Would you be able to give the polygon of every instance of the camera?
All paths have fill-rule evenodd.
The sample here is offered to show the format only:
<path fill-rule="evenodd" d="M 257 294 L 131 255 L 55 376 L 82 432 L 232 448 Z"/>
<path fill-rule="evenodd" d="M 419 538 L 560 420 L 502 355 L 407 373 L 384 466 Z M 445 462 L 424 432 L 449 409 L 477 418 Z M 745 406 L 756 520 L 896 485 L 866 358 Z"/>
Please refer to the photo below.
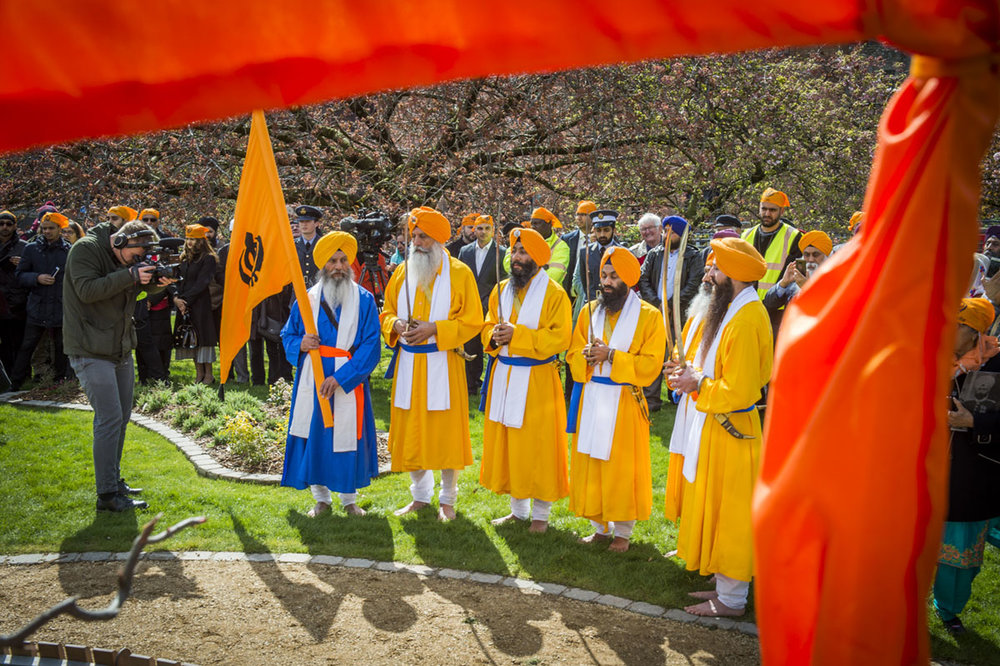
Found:
<path fill-rule="evenodd" d="M 155 282 L 161 278 L 166 278 L 172 280 L 181 280 L 179 267 L 180 263 L 180 251 L 186 241 L 182 238 L 164 238 L 147 247 L 146 254 L 142 257 L 140 265 L 153 266 L 152 280 Z"/>
<path fill-rule="evenodd" d="M 372 266 L 377 265 L 382 246 L 394 239 L 394 227 L 389 217 L 381 211 L 366 211 L 359 218 L 349 217 L 343 218 L 340 223 L 341 230 L 352 234 L 358 242 L 358 259 L 360 263 Z"/>

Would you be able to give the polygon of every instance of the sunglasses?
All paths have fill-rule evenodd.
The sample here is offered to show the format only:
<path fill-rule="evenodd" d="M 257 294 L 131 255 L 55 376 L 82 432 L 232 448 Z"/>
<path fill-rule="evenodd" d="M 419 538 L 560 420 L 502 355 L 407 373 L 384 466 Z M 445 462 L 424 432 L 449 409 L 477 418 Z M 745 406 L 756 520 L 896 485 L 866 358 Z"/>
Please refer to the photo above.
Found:
<path fill-rule="evenodd" d="M 4 221 L 0 221 L 0 226 L 15 226 L 15 222 Z"/>
<path fill-rule="evenodd" d="M 158 221 L 158 218 L 152 217 L 146 217 L 142 218 L 143 223 L 144 222 L 154 222 Z"/>

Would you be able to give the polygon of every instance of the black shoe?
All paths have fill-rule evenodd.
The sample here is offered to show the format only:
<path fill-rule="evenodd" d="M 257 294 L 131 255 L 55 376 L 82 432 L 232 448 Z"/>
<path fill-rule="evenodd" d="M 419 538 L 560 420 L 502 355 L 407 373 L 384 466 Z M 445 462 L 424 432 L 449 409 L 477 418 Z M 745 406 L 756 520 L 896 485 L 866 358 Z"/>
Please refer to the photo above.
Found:
<path fill-rule="evenodd" d="M 134 500 L 122 494 L 115 494 L 109 499 L 98 498 L 96 505 L 96 511 L 121 512 L 148 508 L 148 504 L 144 501 L 140 500 Z"/>
<path fill-rule="evenodd" d="M 142 493 L 143 489 L 141 488 L 135 488 L 131 487 L 126 483 L 124 479 L 119 479 L 118 489 L 118 493 L 124 495 L 136 495 Z"/>
<path fill-rule="evenodd" d="M 943 621 L 944 626 L 948 633 L 954 636 L 962 635 L 967 631 L 959 617 L 956 617 L 950 620 Z"/>

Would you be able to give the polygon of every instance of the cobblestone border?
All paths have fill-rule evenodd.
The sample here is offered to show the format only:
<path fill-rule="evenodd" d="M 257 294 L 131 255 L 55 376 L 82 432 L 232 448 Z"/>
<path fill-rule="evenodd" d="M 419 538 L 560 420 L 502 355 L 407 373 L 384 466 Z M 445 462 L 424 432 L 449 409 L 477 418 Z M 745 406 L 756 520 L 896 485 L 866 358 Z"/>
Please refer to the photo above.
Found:
<path fill-rule="evenodd" d="M 659 618 L 724 630 L 734 630 L 746 635 L 758 637 L 758 630 L 755 624 L 730 618 L 714 618 L 694 616 L 678 608 L 669 609 L 649 603 L 554 583 L 538 582 L 515 577 L 422 565 L 325 555 L 312 556 L 306 553 L 257 553 L 194 551 L 155 551 L 141 553 L 140 559 L 151 561 L 167 561 L 270 562 L 293 565 L 319 565 L 358 569 L 370 569 L 384 572 L 409 574 L 424 578 L 437 578 L 513 588 L 525 594 L 542 594 L 615 608 L 652 618 Z M 83 553 L 44 553 L 7 556 L 0 554 L 0 565 L 20 566 L 85 562 L 108 563 L 124 561 L 128 552 L 87 552 Z"/>
<path fill-rule="evenodd" d="M 210 560 L 227 561 L 275 562 L 285 564 L 312 564 L 405 573 L 421 576 L 464 581 L 488 585 L 502 585 L 520 590 L 524 593 L 539 593 L 617 608 L 649 617 L 666 619 L 720 629 L 735 630 L 747 635 L 758 636 L 756 624 L 725 618 L 697 617 L 678 608 L 667 609 L 661 606 L 559 584 L 540 582 L 502 575 L 395 562 L 382 562 L 368 559 L 298 553 L 285 554 L 195 551 L 153 551 L 140 554 L 142 559 L 153 561 L 175 560 L 184 561 Z M 207 455 L 201 446 L 185 435 L 149 417 L 132 413 L 131 421 L 161 435 L 176 446 L 194 465 L 199 474 L 210 478 L 270 485 L 280 483 L 280 475 L 250 474 L 226 468 Z M 128 553 L 89 552 L 85 553 L 49 553 L 0 556 L 0 565 L 28 565 L 79 562 L 114 562 L 124 560 Z M 76 409 L 82 411 L 93 411 L 87 404 L 18 399 L 19 393 L 0 394 L 0 402 L 31 407 Z"/>

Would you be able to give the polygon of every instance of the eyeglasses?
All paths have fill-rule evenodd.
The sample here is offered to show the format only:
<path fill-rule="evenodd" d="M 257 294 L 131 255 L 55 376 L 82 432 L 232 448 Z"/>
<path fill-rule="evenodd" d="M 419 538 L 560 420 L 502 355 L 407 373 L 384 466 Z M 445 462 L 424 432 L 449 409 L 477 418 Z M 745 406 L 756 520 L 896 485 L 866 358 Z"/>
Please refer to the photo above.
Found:
<path fill-rule="evenodd" d="M 151 217 L 145 217 L 141 219 L 144 222 L 157 222 L 159 218 Z"/>

